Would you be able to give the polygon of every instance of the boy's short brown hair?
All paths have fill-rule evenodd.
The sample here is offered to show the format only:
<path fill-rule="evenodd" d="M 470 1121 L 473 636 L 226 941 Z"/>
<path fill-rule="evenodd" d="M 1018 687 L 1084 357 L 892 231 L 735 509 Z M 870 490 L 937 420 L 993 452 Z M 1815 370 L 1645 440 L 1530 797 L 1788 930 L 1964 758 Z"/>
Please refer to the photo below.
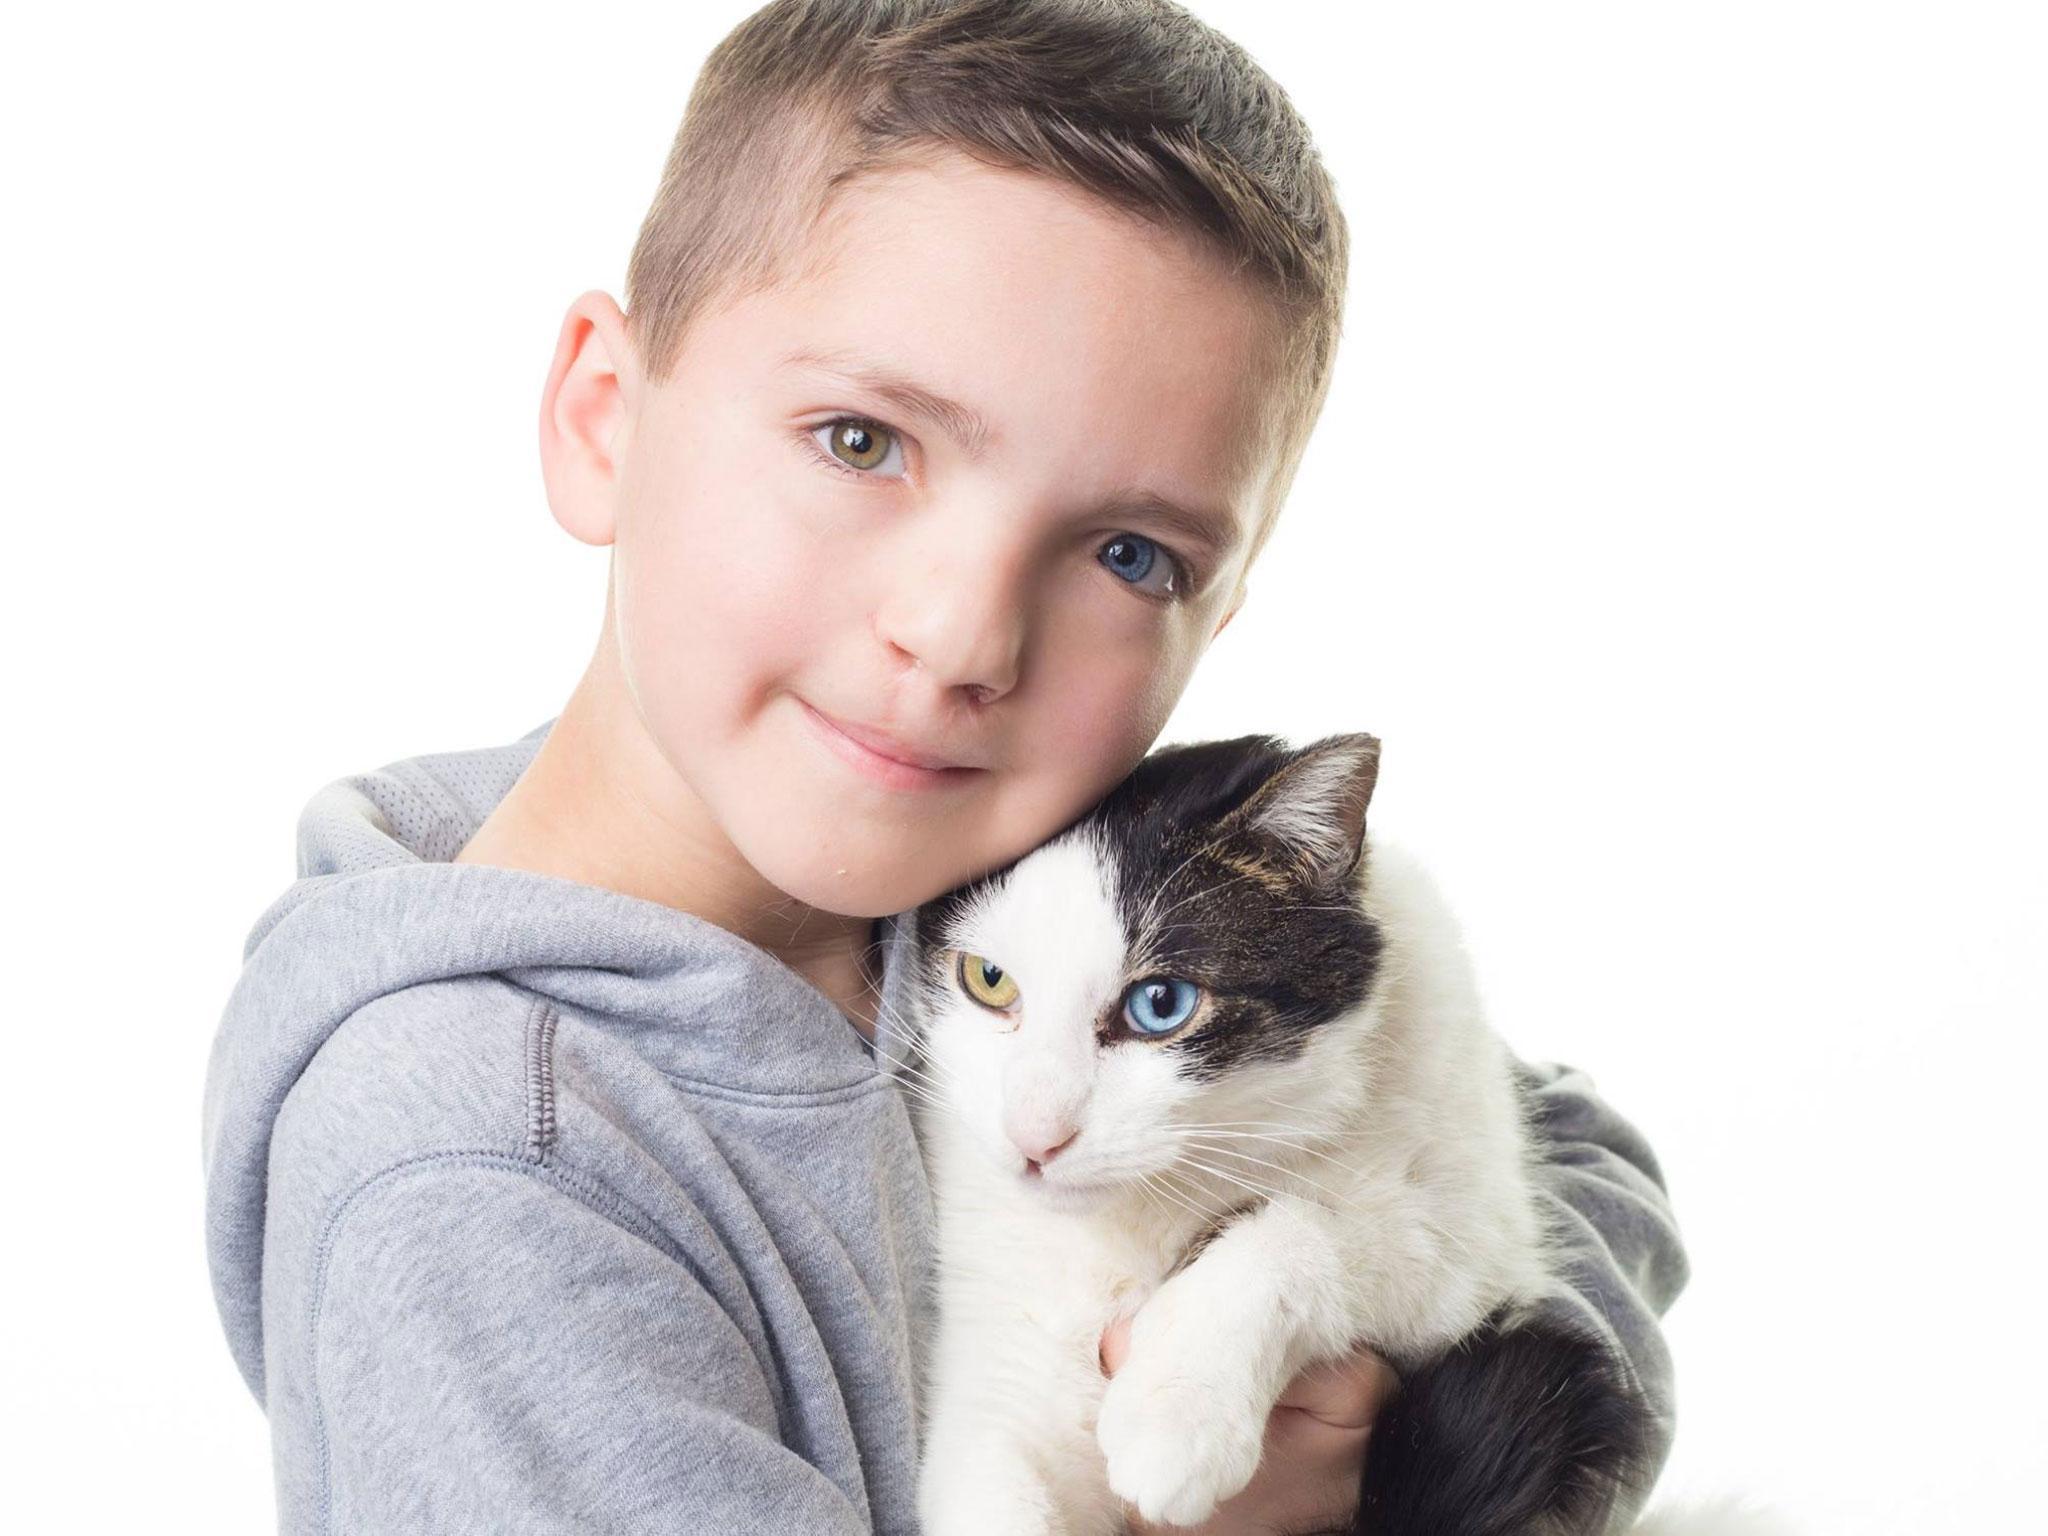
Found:
<path fill-rule="evenodd" d="M 1265 435 L 1275 470 L 1248 552 L 1263 546 L 1325 399 L 1341 324 L 1348 256 L 1348 230 L 1309 132 L 1284 94 L 1243 49 L 1168 0 L 775 0 L 746 18 L 708 55 L 628 264 L 628 326 L 653 381 L 668 377 L 691 319 L 710 305 L 779 284 L 837 189 L 856 177 L 947 149 L 1069 182 L 1150 223 L 1192 236 L 1265 295 L 1276 321 L 1266 419 L 1246 426 Z"/>

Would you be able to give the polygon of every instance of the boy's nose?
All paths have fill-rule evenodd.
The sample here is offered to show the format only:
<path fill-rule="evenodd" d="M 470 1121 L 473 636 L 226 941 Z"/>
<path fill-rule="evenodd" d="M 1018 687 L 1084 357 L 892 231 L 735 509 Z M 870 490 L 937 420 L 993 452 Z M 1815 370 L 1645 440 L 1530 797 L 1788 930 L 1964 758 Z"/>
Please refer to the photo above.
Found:
<path fill-rule="evenodd" d="M 876 620 L 876 629 L 891 646 L 909 656 L 936 684 L 964 689 L 980 704 L 1009 692 L 1016 684 L 1024 642 L 1024 614 L 1017 594 L 1005 583 L 989 578 L 979 584 L 956 577 L 946 582 L 933 582 L 908 593 L 899 593 L 896 602 Z"/>

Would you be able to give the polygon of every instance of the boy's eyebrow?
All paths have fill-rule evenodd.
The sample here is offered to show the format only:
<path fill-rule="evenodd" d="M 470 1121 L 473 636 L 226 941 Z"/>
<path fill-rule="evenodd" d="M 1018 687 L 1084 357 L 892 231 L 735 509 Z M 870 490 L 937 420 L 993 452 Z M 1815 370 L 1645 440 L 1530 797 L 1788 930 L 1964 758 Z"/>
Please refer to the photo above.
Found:
<path fill-rule="evenodd" d="M 809 366 L 826 369 L 904 410 L 939 424 L 975 460 L 981 459 L 997 435 L 987 419 L 973 408 L 918 383 L 900 369 L 886 363 L 867 360 L 849 351 L 800 349 L 782 358 L 781 367 Z M 1239 531 L 1236 518 L 1223 510 L 1191 509 L 1148 490 L 1132 490 L 1110 498 L 1102 513 L 1123 513 L 1152 522 L 1205 546 L 1211 555 L 1220 558 L 1236 546 Z"/>
<path fill-rule="evenodd" d="M 782 358 L 781 367 L 808 366 L 824 368 L 905 410 L 940 424 L 964 448 L 971 459 L 979 460 L 996 435 L 985 417 L 972 408 L 921 385 L 899 369 L 888 364 L 866 360 L 851 352 L 801 349 Z"/>

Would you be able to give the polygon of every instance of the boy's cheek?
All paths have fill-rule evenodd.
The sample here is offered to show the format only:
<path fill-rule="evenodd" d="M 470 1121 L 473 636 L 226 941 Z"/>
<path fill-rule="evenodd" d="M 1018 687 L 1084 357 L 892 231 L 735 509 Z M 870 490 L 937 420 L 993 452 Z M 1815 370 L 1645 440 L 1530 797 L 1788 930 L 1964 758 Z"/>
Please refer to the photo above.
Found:
<path fill-rule="evenodd" d="M 1049 744 L 1073 761 L 1093 763 L 1099 773 L 1123 759 L 1124 772 L 1140 758 L 1167 723 L 1185 685 L 1192 661 L 1171 638 L 1145 632 L 1128 635 L 1067 632 L 1054 639 L 1045 658 L 1046 709 L 1041 710 L 1053 739 Z"/>
<path fill-rule="evenodd" d="M 830 552 L 791 534 L 778 508 L 735 498 L 727 502 L 714 490 L 705 499 L 683 498 L 635 518 L 634 540 L 618 549 L 621 618 L 638 637 L 670 656 L 685 654 L 694 665 L 730 671 L 730 663 L 787 661 L 803 645 L 822 613 L 847 595 L 844 581 L 834 581 Z"/>
<path fill-rule="evenodd" d="M 1148 671 L 1130 672 L 1097 665 L 1046 678 L 1039 704 L 1027 722 L 1007 781 L 997 789 L 1006 810 L 1007 836 L 1020 852 L 1031 848 L 1095 803 L 1143 758 L 1169 718 L 1176 694 Z"/>

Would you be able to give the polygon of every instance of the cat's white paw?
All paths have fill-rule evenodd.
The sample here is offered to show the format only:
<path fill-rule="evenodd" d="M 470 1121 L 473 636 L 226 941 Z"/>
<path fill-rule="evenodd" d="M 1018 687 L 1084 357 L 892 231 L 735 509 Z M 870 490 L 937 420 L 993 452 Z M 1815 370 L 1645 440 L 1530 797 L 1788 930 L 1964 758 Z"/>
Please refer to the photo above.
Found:
<path fill-rule="evenodd" d="M 1194 1526 L 1209 1518 L 1218 1504 L 1242 1490 L 1253 1476 L 1262 1452 L 1267 1413 L 1253 1410 L 1245 1394 L 1196 1374 L 1168 1374 L 1142 1365 L 1134 1355 L 1108 1384 L 1096 1424 L 1111 1489 L 1148 1521 Z"/>

